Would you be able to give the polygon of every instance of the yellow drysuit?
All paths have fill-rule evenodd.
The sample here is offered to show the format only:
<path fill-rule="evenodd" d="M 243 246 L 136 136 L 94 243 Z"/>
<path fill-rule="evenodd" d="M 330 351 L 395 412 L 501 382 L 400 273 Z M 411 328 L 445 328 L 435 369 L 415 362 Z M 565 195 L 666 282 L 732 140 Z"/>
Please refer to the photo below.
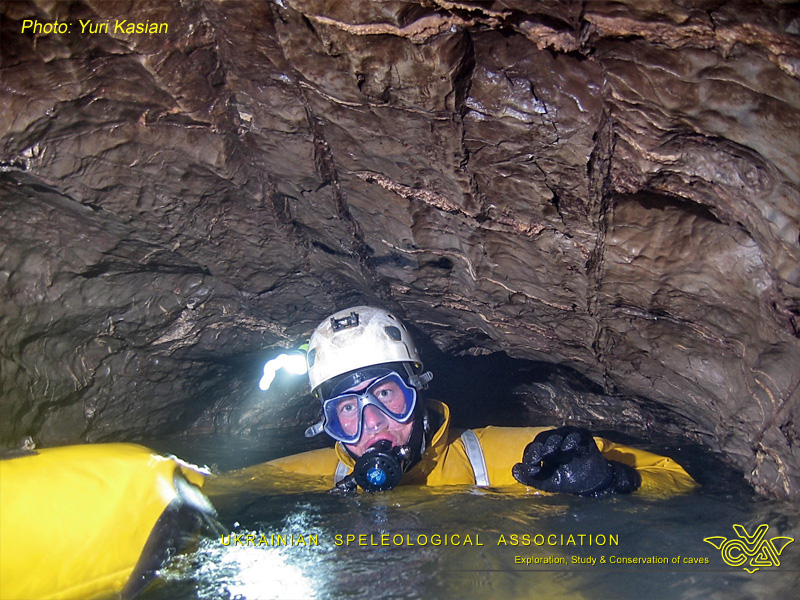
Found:
<path fill-rule="evenodd" d="M 158 551 L 167 527 L 158 527 L 160 519 L 184 501 L 182 493 L 188 482 L 201 486 L 206 474 L 176 458 L 166 458 L 135 444 L 91 444 L 37 450 L 28 455 L 0 460 L 0 600 L 84 600 L 119 596 L 126 585 L 138 587 L 150 554 Z"/>
<path fill-rule="evenodd" d="M 428 401 L 428 410 L 440 413 L 444 423 L 434 434 L 419 463 L 403 476 L 400 485 L 476 485 L 475 471 L 460 434 L 449 429 L 449 408 L 439 401 Z M 521 461 L 524 449 L 545 427 L 489 427 L 474 430 L 480 444 L 488 477 L 488 485 L 494 487 L 512 486 L 533 493 L 544 493 L 519 483 L 512 477 L 512 465 Z M 605 458 L 635 467 L 642 479 L 641 493 L 666 494 L 692 490 L 696 484 L 684 469 L 670 458 L 621 445 L 596 437 L 595 441 Z M 250 473 L 257 478 L 259 469 L 279 469 L 286 472 L 314 477 L 320 486 L 333 487 L 334 474 L 340 462 L 347 467 L 348 474 L 356 462 L 339 442 L 335 447 L 310 451 L 278 459 L 246 469 L 242 473 Z"/>

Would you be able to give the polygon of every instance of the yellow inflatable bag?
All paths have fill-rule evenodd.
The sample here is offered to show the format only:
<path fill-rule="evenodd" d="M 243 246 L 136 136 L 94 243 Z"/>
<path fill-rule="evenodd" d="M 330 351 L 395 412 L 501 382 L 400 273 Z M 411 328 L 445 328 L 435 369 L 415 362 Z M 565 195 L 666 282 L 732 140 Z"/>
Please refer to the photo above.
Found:
<path fill-rule="evenodd" d="M 196 486 L 202 485 L 205 473 L 177 459 L 157 455 L 148 449 L 134 444 L 96 444 L 43 449 L 0 460 L 0 600 L 93 599 L 113 596 L 131 598 L 147 585 L 165 557 L 166 550 L 181 542 L 179 531 L 197 530 L 198 515 L 214 511 Z"/>

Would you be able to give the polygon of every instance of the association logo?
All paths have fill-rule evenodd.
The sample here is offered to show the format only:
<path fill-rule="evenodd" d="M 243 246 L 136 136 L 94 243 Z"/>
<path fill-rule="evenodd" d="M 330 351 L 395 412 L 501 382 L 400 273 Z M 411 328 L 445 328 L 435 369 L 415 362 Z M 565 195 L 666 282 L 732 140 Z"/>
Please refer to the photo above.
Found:
<path fill-rule="evenodd" d="M 742 568 L 749 573 L 754 573 L 762 567 L 780 567 L 779 557 L 786 546 L 793 542 L 794 538 L 780 536 L 766 539 L 766 535 L 769 528 L 767 524 L 760 525 L 751 536 L 743 525 L 734 524 L 733 529 L 738 537 L 734 538 L 728 538 L 720 536 L 707 537 L 703 540 L 721 551 L 721 555 L 724 562 L 729 565 L 735 567 L 746 565 Z"/>

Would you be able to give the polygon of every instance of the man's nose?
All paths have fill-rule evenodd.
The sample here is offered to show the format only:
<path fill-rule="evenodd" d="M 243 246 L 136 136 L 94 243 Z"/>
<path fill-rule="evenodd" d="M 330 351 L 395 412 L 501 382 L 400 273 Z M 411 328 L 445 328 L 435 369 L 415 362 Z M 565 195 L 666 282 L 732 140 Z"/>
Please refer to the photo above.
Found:
<path fill-rule="evenodd" d="M 375 407 L 368 404 L 364 409 L 363 417 L 364 421 L 364 428 L 369 431 L 372 432 L 380 431 L 385 428 L 388 423 L 388 419 L 386 415 Z"/>

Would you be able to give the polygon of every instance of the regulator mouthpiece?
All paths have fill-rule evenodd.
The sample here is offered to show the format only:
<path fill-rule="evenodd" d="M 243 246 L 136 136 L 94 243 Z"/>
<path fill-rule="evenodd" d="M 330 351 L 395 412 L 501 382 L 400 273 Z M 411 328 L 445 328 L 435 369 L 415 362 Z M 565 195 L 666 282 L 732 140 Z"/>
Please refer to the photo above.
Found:
<path fill-rule="evenodd" d="M 392 448 L 390 441 L 382 440 L 371 447 L 357 460 L 352 474 L 341 481 L 336 487 L 340 490 L 346 492 L 354 491 L 358 487 L 370 492 L 390 490 L 397 486 L 410 463 L 411 449 L 407 446 Z"/>
<path fill-rule="evenodd" d="M 269 389 L 275 378 L 276 374 L 279 369 L 283 369 L 290 374 L 299 375 L 307 374 L 307 365 L 305 353 L 298 351 L 288 353 L 283 353 L 268 361 L 264 366 L 264 373 L 259 383 L 259 388 L 265 392 Z"/>

